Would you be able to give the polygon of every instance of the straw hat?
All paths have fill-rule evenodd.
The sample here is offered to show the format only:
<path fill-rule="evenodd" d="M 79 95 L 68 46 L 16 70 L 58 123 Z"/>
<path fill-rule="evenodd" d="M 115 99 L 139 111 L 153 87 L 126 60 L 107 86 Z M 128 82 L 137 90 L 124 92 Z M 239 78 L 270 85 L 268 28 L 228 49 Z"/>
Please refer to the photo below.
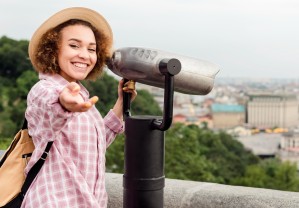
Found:
<path fill-rule="evenodd" d="M 40 40 L 44 33 L 46 33 L 50 29 L 55 27 L 58 25 L 71 19 L 78 19 L 86 21 L 92 24 L 99 32 L 110 40 L 108 47 L 111 48 L 113 43 L 113 36 L 111 28 L 109 24 L 102 15 L 95 11 L 87 8 L 79 7 L 71 7 L 73 8 L 68 8 L 60 11 L 55 14 L 45 21 L 35 32 L 32 37 L 30 41 L 28 50 L 30 59 L 32 63 L 35 68 L 37 67 L 37 62 L 35 58 L 36 51 Z"/>

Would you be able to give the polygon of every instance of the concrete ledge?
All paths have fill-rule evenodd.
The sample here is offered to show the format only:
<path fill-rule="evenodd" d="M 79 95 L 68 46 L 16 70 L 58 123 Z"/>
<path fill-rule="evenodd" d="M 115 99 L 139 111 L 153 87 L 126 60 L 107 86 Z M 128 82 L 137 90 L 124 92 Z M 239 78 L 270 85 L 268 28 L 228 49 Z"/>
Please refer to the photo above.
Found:
<path fill-rule="evenodd" d="M 266 189 L 246 187 L 224 185 L 212 183 L 199 182 L 179 180 L 166 179 L 166 184 L 164 190 L 164 208 L 299 208 L 299 192 L 290 192 Z M 123 185 L 122 187 L 123 179 L 123 174 L 106 173 L 106 186 L 109 198 L 108 208 L 123 208 Z"/>

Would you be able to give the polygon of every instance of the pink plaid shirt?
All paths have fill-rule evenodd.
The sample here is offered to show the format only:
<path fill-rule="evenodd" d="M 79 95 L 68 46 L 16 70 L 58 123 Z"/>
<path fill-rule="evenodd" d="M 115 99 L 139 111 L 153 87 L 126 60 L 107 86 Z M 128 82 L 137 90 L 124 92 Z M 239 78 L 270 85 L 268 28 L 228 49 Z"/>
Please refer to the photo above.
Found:
<path fill-rule="evenodd" d="M 105 153 L 106 149 L 112 142 L 117 134 L 123 132 L 123 124 L 111 109 L 104 119 L 103 119 L 98 111 L 94 106 L 86 112 L 80 113 L 67 112 L 60 104 L 58 100 L 59 95 L 62 89 L 66 86 L 68 82 L 58 74 L 52 75 L 40 74 L 40 80 L 31 90 L 28 94 L 26 116 L 28 123 L 29 134 L 31 135 L 35 146 L 35 150 L 26 168 L 25 173 L 27 174 L 32 165 L 39 159 L 48 141 L 54 141 L 52 147 L 45 163 L 29 189 L 23 201 L 22 208 L 66 208 L 70 207 L 83 208 L 98 208 L 107 206 L 107 195 L 105 187 Z M 89 97 L 89 93 L 80 83 L 81 87 L 80 93 L 86 101 Z"/>

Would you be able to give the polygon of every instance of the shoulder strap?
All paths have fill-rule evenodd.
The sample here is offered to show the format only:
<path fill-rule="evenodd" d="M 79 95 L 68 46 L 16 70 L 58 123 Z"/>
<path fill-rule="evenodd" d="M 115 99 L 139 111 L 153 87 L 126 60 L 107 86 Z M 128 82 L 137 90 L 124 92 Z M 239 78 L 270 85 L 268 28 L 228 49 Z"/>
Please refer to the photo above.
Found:
<path fill-rule="evenodd" d="M 42 167 L 47 157 L 53 143 L 53 141 L 49 141 L 51 142 L 48 142 L 46 147 L 42 155 L 39 159 L 32 167 L 29 171 L 27 175 L 24 183 L 21 190 L 21 195 L 24 197 L 31 184 L 35 178 Z M 24 123 L 22 129 L 27 128 L 27 121 L 25 117 Z"/>
<path fill-rule="evenodd" d="M 31 184 L 35 178 L 42 167 L 47 157 L 53 143 L 53 141 L 49 141 L 42 155 L 39 160 L 35 163 L 29 171 L 26 178 L 21 190 L 21 193 L 23 196 L 24 197 Z"/>
<path fill-rule="evenodd" d="M 26 118 L 24 118 L 23 127 L 22 125 L 22 130 L 29 128 L 28 127 L 28 123 Z"/>

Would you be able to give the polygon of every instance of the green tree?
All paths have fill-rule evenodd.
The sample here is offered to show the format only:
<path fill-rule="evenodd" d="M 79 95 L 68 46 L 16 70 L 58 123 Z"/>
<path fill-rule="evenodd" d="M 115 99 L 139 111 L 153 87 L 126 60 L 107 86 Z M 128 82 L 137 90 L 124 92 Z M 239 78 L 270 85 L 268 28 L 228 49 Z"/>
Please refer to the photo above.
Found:
<path fill-rule="evenodd" d="M 124 141 L 125 139 L 124 134 L 121 134 L 117 136 L 115 140 L 108 148 L 106 152 L 106 172 L 119 173 L 123 173 L 124 171 Z"/>
<path fill-rule="evenodd" d="M 166 172 L 170 177 L 175 178 L 179 176 L 180 179 L 208 181 L 229 184 L 231 179 L 234 177 L 241 176 L 245 171 L 247 165 L 258 163 L 258 158 L 251 153 L 246 151 L 240 143 L 229 135 L 223 132 L 215 133 L 208 129 L 199 128 L 197 125 L 191 125 L 187 126 L 176 124 L 166 133 Z"/>
<path fill-rule="evenodd" d="M 33 85 L 37 83 L 38 79 L 38 76 L 36 71 L 31 70 L 27 70 L 23 72 L 22 73 L 19 77 L 18 77 L 16 81 L 17 85 L 18 97 L 20 99 L 26 99 L 29 91 L 32 87 Z"/>
<path fill-rule="evenodd" d="M 217 168 L 214 174 L 222 179 L 221 183 L 229 184 L 232 179 L 239 176 L 244 175 L 247 166 L 253 164 L 257 164 L 259 161 L 258 157 L 257 157 L 250 152 L 246 151 L 242 144 L 236 140 L 230 135 L 223 132 L 219 132 L 221 133 L 215 134 L 211 139 L 211 136 L 201 136 L 201 141 L 209 147 L 205 153 L 204 153 L 210 161 L 211 160 L 215 165 L 216 163 Z"/>
<path fill-rule="evenodd" d="M 28 69 L 32 69 L 32 66 L 28 58 L 28 48 L 29 42 L 24 40 L 17 41 L 9 38 L 5 36 L 4 36 L 0 38 L 0 76 L 5 77 L 11 79 L 17 79 L 18 76 L 23 72 Z"/>
<path fill-rule="evenodd" d="M 287 162 L 282 162 L 282 163 L 277 165 L 277 169 L 275 172 L 274 179 L 273 183 L 275 184 L 273 188 L 275 189 L 293 191 L 299 191 L 299 179 L 297 170 L 297 166 L 295 163 Z"/>
<path fill-rule="evenodd" d="M 274 189 L 280 190 L 291 191 L 299 191 L 299 178 L 297 172 L 297 165 L 289 162 L 283 162 L 277 159 L 267 159 L 262 161 L 258 164 L 248 166 L 244 175 L 240 177 L 233 179 L 231 183 L 235 185 L 249 186 L 254 187 Z"/>
<path fill-rule="evenodd" d="M 108 112 L 113 106 L 117 98 L 117 88 L 118 84 L 117 80 L 110 76 L 106 73 L 104 73 L 102 77 L 99 79 L 95 81 L 86 81 L 82 82 L 88 90 L 90 94 L 90 96 L 98 96 L 99 100 L 96 104 L 97 109 L 100 111 L 102 115 L 106 115 Z"/>
<path fill-rule="evenodd" d="M 16 132 L 16 128 L 17 124 L 15 123 L 13 119 L 12 120 L 8 111 L 5 112 L 3 111 L 1 112 L 0 113 L 0 139 L 7 138 L 9 138 L 8 137 L 12 139 L 12 134 L 13 136 Z M 11 141 L 7 141 L 7 144 L 11 143 L 9 142 Z"/>
<path fill-rule="evenodd" d="M 11 86 L 6 88 L 9 95 L 8 103 L 5 107 L 4 111 L 9 113 L 10 117 L 10 120 L 14 121 L 15 125 L 15 130 L 13 131 L 9 131 L 11 135 L 5 135 L 12 137 L 18 129 L 22 126 L 24 118 L 24 114 L 26 109 L 27 104 L 26 103 L 27 95 L 32 86 L 36 83 L 38 79 L 37 74 L 35 71 L 31 70 L 26 70 L 28 71 L 25 71 L 18 77 L 16 81 L 15 86 Z"/>
<path fill-rule="evenodd" d="M 165 173 L 166 177 L 171 178 L 184 179 L 188 180 L 203 181 L 215 181 L 217 180 L 213 173 L 216 167 L 213 163 L 211 163 L 203 153 L 205 148 L 202 146 L 198 137 L 200 133 L 199 128 L 192 126 L 188 126 L 181 124 L 175 124 L 166 132 L 165 153 Z"/>

